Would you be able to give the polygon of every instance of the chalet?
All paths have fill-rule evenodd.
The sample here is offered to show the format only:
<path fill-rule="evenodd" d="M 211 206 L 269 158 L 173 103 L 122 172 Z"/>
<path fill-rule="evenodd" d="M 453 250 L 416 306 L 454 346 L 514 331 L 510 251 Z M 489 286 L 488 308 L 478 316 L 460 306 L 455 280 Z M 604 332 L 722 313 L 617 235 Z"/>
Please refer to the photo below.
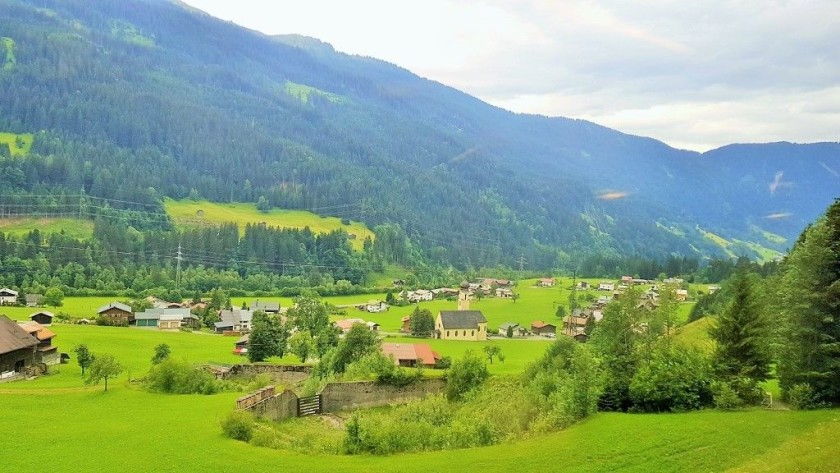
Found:
<path fill-rule="evenodd" d="M 601 291 L 609 291 L 611 292 L 615 290 L 615 283 L 607 281 L 603 281 L 599 283 L 598 290 Z"/>
<path fill-rule="evenodd" d="M 459 294 L 459 290 L 454 288 L 439 288 L 431 290 L 431 291 L 435 297 L 454 297 Z"/>
<path fill-rule="evenodd" d="M 385 302 L 377 300 L 371 300 L 366 303 L 359 306 L 359 309 L 363 310 L 370 313 L 377 313 L 387 311 L 389 307 Z"/>
<path fill-rule="evenodd" d="M 366 321 L 362 319 L 358 318 L 350 318 L 336 321 L 335 324 L 343 333 L 349 332 L 353 325 L 361 325 L 369 329 L 371 328 Z"/>
<path fill-rule="evenodd" d="M 576 284 L 576 288 L 579 289 L 583 290 L 587 290 L 590 288 L 590 284 L 586 281 L 581 281 Z"/>
<path fill-rule="evenodd" d="M 46 365 L 53 365 L 61 363 L 57 347 L 52 345 L 52 339 L 57 335 L 37 322 L 24 322 L 19 326 L 23 329 L 38 341 L 36 348 L 34 359 L 35 363 L 42 363 Z"/>
<path fill-rule="evenodd" d="M 454 311 L 440 311 L 435 322 L 435 334 L 437 338 L 449 340 L 459 340 L 482 341 L 487 340 L 487 321 L 481 311 L 473 310 L 458 310 Z"/>
<path fill-rule="evenodd" d="M 18 324 L 12 321 L 4 315 L 0 315 L 0 379 L 4 379 L 26 371 L 35 363 L 36 348 L 40 342 L 32 336 Z"/>
<path fill-rule="evenodd" d="M 684 302 L 687 300 L 688 296 L 688 291 L 684 289 L 677 289 L 675 292 L 676 300 L 680 302 Z"/>
<path fill-rule="evenodd" d="M 40 294 L 26 294 L 25 298 L 27 307 L 40 307 L 44 305 L 44 296 Z"/>
<path fill-rule="evenodd" d="M 0 289 L 0 305 L 13 305 L 17 303 L 18 292 L 8 288 L 4 287 L 4 288 Z"/>
<path fill-rule="evenodd" d="M 564 330 L 564 334 L 572 335 L 583 332 L 587 323 L 588 317 L 571 315 L 563 318 Z"/>
<path fill-rule="evenodd" d="M 502 288 L 500 287 L 496 289 L 495 296 L 499 298 L 511 298 L 513 297 L 513 293 L 511 289 L 507 288 Z"/>
<path fill-rule="evenodd" d="M 40 311 L 30 315 L 30 320 L 39 324 L 43 326 L 51 326 L 54 316 L 54 314 L 48 311 Z"/>
<path fill-rule="evenodd" d="M 122 303 L 114 301 L 99 308 L 97 311 L 98 316 L 109 320 L 115 325 L 128 325 L 134 322 L 134 315 L 131 307 Z"/>
<path fill-rule="evenodd" d="M 521 326 L 517 323 L 511 322 L 507 322 L 500 325 L 498 329 L 498 335 L 507 337 L 508 332 L 509 327 L 513 337 L 527 335 L 527 329 Z"/>
<path fill-rule="evenodd" d="M 553 278 L 542 278 L 537 282 L 537 286 L 542 287 L 554 287 L 556 284 L 556 280 Z"/>
<path fill-rule="evenodd" d="M 258 300 L 256 300 L 251 303 L 250 310 L 254 312 L 258 311 L 262 311 L 268 314 L 278 314 L 280 311 L 280 302 L 261 302 Z"/>
<path fill-rule="evenodd" d="M 411 333 L 410 316 L 403 316 L 401 320 L 402 325 L 400 331 L 400 332 L 405 333 Z"/>
<path fill-rule="evenodd" d="M 251 327 L 254 311 L 245 309 L 233 309 L 231 310 L 221 310 L 219 316 L 221 321 L 214 324 L 214 331 L 220 333 L 226 330 L 241 331 L 249 331 Z"/>
<path fill-rule="evenodd" d="M 156 327 L 160 329 L 179 329 L 185 326 L 198 327 L 198 318 L 194 315 L 186 308 L 153 308 L 140 313 L 135 314 L 136 325 L 139 327 Z"/>
<path fill-rule="evenodd" d="M 369 330 L 374 331 L 378 331 L 380 327 L 381 326 L 377 323 L 372 321 L 369 321 L 365 323 Z"/>
<path fill-rule="evenodd" d="M 546 323 L 542 321 L 534 321 L 531 325 L 531 332 L 535 334 L 535 335 L 556 334 L 556 326 L 552 324 Z"/>
<path fill-rule="evenodd" d="M 427 344 L 389 343 L 382 343 L 381 350 L 384 355 L 392 358 L 397 366 L 410 367 L 416 367 L 421 366 L 429 368 L 433 368 L 441 358 L 436 352 L 432 351 L 431 347 Z"/>

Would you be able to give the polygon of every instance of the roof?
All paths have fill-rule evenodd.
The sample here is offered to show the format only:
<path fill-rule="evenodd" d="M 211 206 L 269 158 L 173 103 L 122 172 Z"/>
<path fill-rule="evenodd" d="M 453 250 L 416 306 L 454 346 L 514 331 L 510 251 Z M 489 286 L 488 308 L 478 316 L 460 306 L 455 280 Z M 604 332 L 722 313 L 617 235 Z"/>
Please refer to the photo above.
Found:
<path fill-rule="evenodd" d="M 160 320 L 164 314 L 170 321 L 172 316 L 179 316 L 183 319 L 188 318 L 193 318 L 196 316 L 193 316 L 188 308 L 156 308 L 152 309 L 149 309 L 143 312 L 135 314 L 135 320 Z"/>
<path fill-rule="evenodd" d="M 366 325 L 366 321 L 362 319 L 356 318 L 347 319 L 336 321 L 335 324 L 336 326 L 345 331 L 350 330 L 351 327 L 356 324 Z"/>
<path fill-rule="evenodd" d="M 441 311 L 439 314 L 443 328 L 448 329 L 472 329 L 477 328 L 478 324 L 487 322 L 481 311 L 473 310 L 457 310 L 455 311 Z"/>
<path fill-rule="evenodd" d="M 220 329 L 218 328 L 230 327 L 232 328 L 234 324 L 231 322 L 227 322 L 221 321 L 219 322 L 215 322 L 214 325 L 215 328 Z"/>
<path fill-rule="evenodd" d="M 255 300 L 251 305 L 250 309 L 254 311 L 261 310 L 267 312 L 271 311 L 275 312 L 279 311 L 280 307 L 280 302 L 270 302 L 272 301 L 260 302 L 259 300 Z"/>
<path fill-rule="evenodd" d="M 415 360 L 427 365 L 435 365 L 437 357 L 428 344 L 392 343 L 383 343 L 381 347 L 382 352 L 387 356 L 392 356 L 397 364 L 402 360 Z"/>
<path fill-rule="evenodd" d="M 0 296 L 15 296 L 15 298 L 18 294 L 18 292 L 8 288 L 4 287 L 5 288 L 0 289 Z"/>
<path fill-rule="evenodd" d="M 555 327 L 555 325 L 553 324 L 547 323 L 543 321 L 533 321 L 531 325 L 532 328 L 537 328 L 537 329 L 541 328 L 550 327 Z"/>
<path fill-rule="evenodd" d="M 250 323 L 253 317 L 253 311 L 244 309 L 234 309 L 230 310 L 224 310 L 220 312 L 220 317 L 222 321 L 229 322 L 234 324 L 239 323 Z"/>
<path fill-rule="evenodd" d="M 507 330 L 509 326 L 511 329 L 515 329 L 520 326 L 519 325 L 518 323 L 510 322 L 502 323 L 499 327 L 500 330 Z"/>
<path fill-rule="evenodd" d="M 7 353 L 18 350 L 32 347 L 38 345 L 38 340 L 32 336 L 18 324 L 12 321 L 4 315 L 0 315 L 0 354 Z"/>
<path fill-rule="evenodd" d="M 31 314 L 30 317 L 31 318 L 37 315 L 44 315 L 50 318 L 54 318 L 54 314 L 48 311 L 39 311 Z"/>
<path fill-rule="evenodd" d="M 113 308 L 115 308 L 128 313 L 132 313 L 132 308 L 129 306 L 120 302 L 115 301 L 100 307 L 97 311 L 97 313 L 102 313 Z"/>

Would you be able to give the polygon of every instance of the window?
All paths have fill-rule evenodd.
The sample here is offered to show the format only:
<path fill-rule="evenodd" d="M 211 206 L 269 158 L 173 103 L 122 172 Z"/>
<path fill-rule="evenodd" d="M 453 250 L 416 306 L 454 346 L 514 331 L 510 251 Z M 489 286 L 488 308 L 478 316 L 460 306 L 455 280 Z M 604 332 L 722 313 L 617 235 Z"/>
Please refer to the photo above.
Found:
<path fill-rule="evenodd" d="M 471 331 L 471 336 L 475 336 L 475 331 L 473 331 L 475 330 Z"/>
<path fill-rule="evenodd" d="M 450 335 L 450 331 L 447 331 L 446 334 L 448 338 Z"/>

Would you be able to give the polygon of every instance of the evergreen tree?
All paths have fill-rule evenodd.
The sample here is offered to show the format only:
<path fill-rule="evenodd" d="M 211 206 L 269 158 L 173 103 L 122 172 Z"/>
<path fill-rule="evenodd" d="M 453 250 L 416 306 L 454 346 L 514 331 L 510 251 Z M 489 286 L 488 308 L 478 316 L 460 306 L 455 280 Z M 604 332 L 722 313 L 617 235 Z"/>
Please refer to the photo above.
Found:
<path fill-rule="evenodd" d="M 782 351 L 778 371 L 782 390 L 785 395 L 796 385 L 808 385 L 815 395 L 815 401 L 836 404 L 840 403 L 840 329 L 840 198 L 829 207 L 825 216 L 803 232 L 784 264 L 779 291 L 782 296 L 780 305 L 785 326 Z"/>
<path fill-rule="evenodd" d="M 259 362 L 273 356 L 281 357 L 285 354 L 288 338 L 288 330 L 279 319 L 271 316 L 262 311 L 255 311 L 252 321 L 252 328 L 249 338 L 247 355 L 250 362 Z"/>
<path fill-rule="evenodd" d="M 434 319 L 431 313 L 428 309 L 421 309 L 417 305 L 409 317 L 409 322 L 412 335 L 418 337 L 430 337 L 434 329 Z"/>
<path fill-rule="evenodd" d="M 771 373 L 772 354 L 770 348 L 770 328 L 768 320 L 755 298 L 755 283 L 745 268 L 740 268 L 731 281 L 731 290 L 732 298 L 709 331 L 710 336 L 716 343 L 713 362 L 716 374 L 726 382 L 735 383 L 734 388 L 742 398 L 748 399 L 758 383 L 768 379 Z"/>

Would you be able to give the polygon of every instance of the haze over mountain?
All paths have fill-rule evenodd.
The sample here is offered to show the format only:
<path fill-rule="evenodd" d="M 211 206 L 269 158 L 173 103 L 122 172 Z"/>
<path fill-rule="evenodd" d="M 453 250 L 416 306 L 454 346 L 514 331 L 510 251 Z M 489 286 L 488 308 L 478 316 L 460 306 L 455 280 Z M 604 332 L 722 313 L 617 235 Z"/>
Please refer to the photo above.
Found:
<path fill-rule="evenodd" d="M 159 206 L 163 197 L 257 202 L 261 196 L 277 207 L 312 209 L 406 232 L 428 261 L 478 266 L 512 265 L 523 256 L 531 268 L 574 266 L 575 259 L 588 254 L 660 257 L 672 254 L 703 257 L 747 254 L 767 258 L 787 249 L 805 225 L 820 215 L 840 191 L 840 143 L 730 145 L 703 154 L 675 149 L 653 139 L 629 135 L 585 121 L 510 113 L 381 60 L 338 53 L 319 40 L 292 35 L 271 37 L 216 19 L 179 3 L 165 0 L 0 0 L 0 36 L 6 37 L 6 63 L 0 70 L 0 132 L 36 133 L 31 155 L 1 160 L 0 186 L 15 194 L 78 193 Z"/>

